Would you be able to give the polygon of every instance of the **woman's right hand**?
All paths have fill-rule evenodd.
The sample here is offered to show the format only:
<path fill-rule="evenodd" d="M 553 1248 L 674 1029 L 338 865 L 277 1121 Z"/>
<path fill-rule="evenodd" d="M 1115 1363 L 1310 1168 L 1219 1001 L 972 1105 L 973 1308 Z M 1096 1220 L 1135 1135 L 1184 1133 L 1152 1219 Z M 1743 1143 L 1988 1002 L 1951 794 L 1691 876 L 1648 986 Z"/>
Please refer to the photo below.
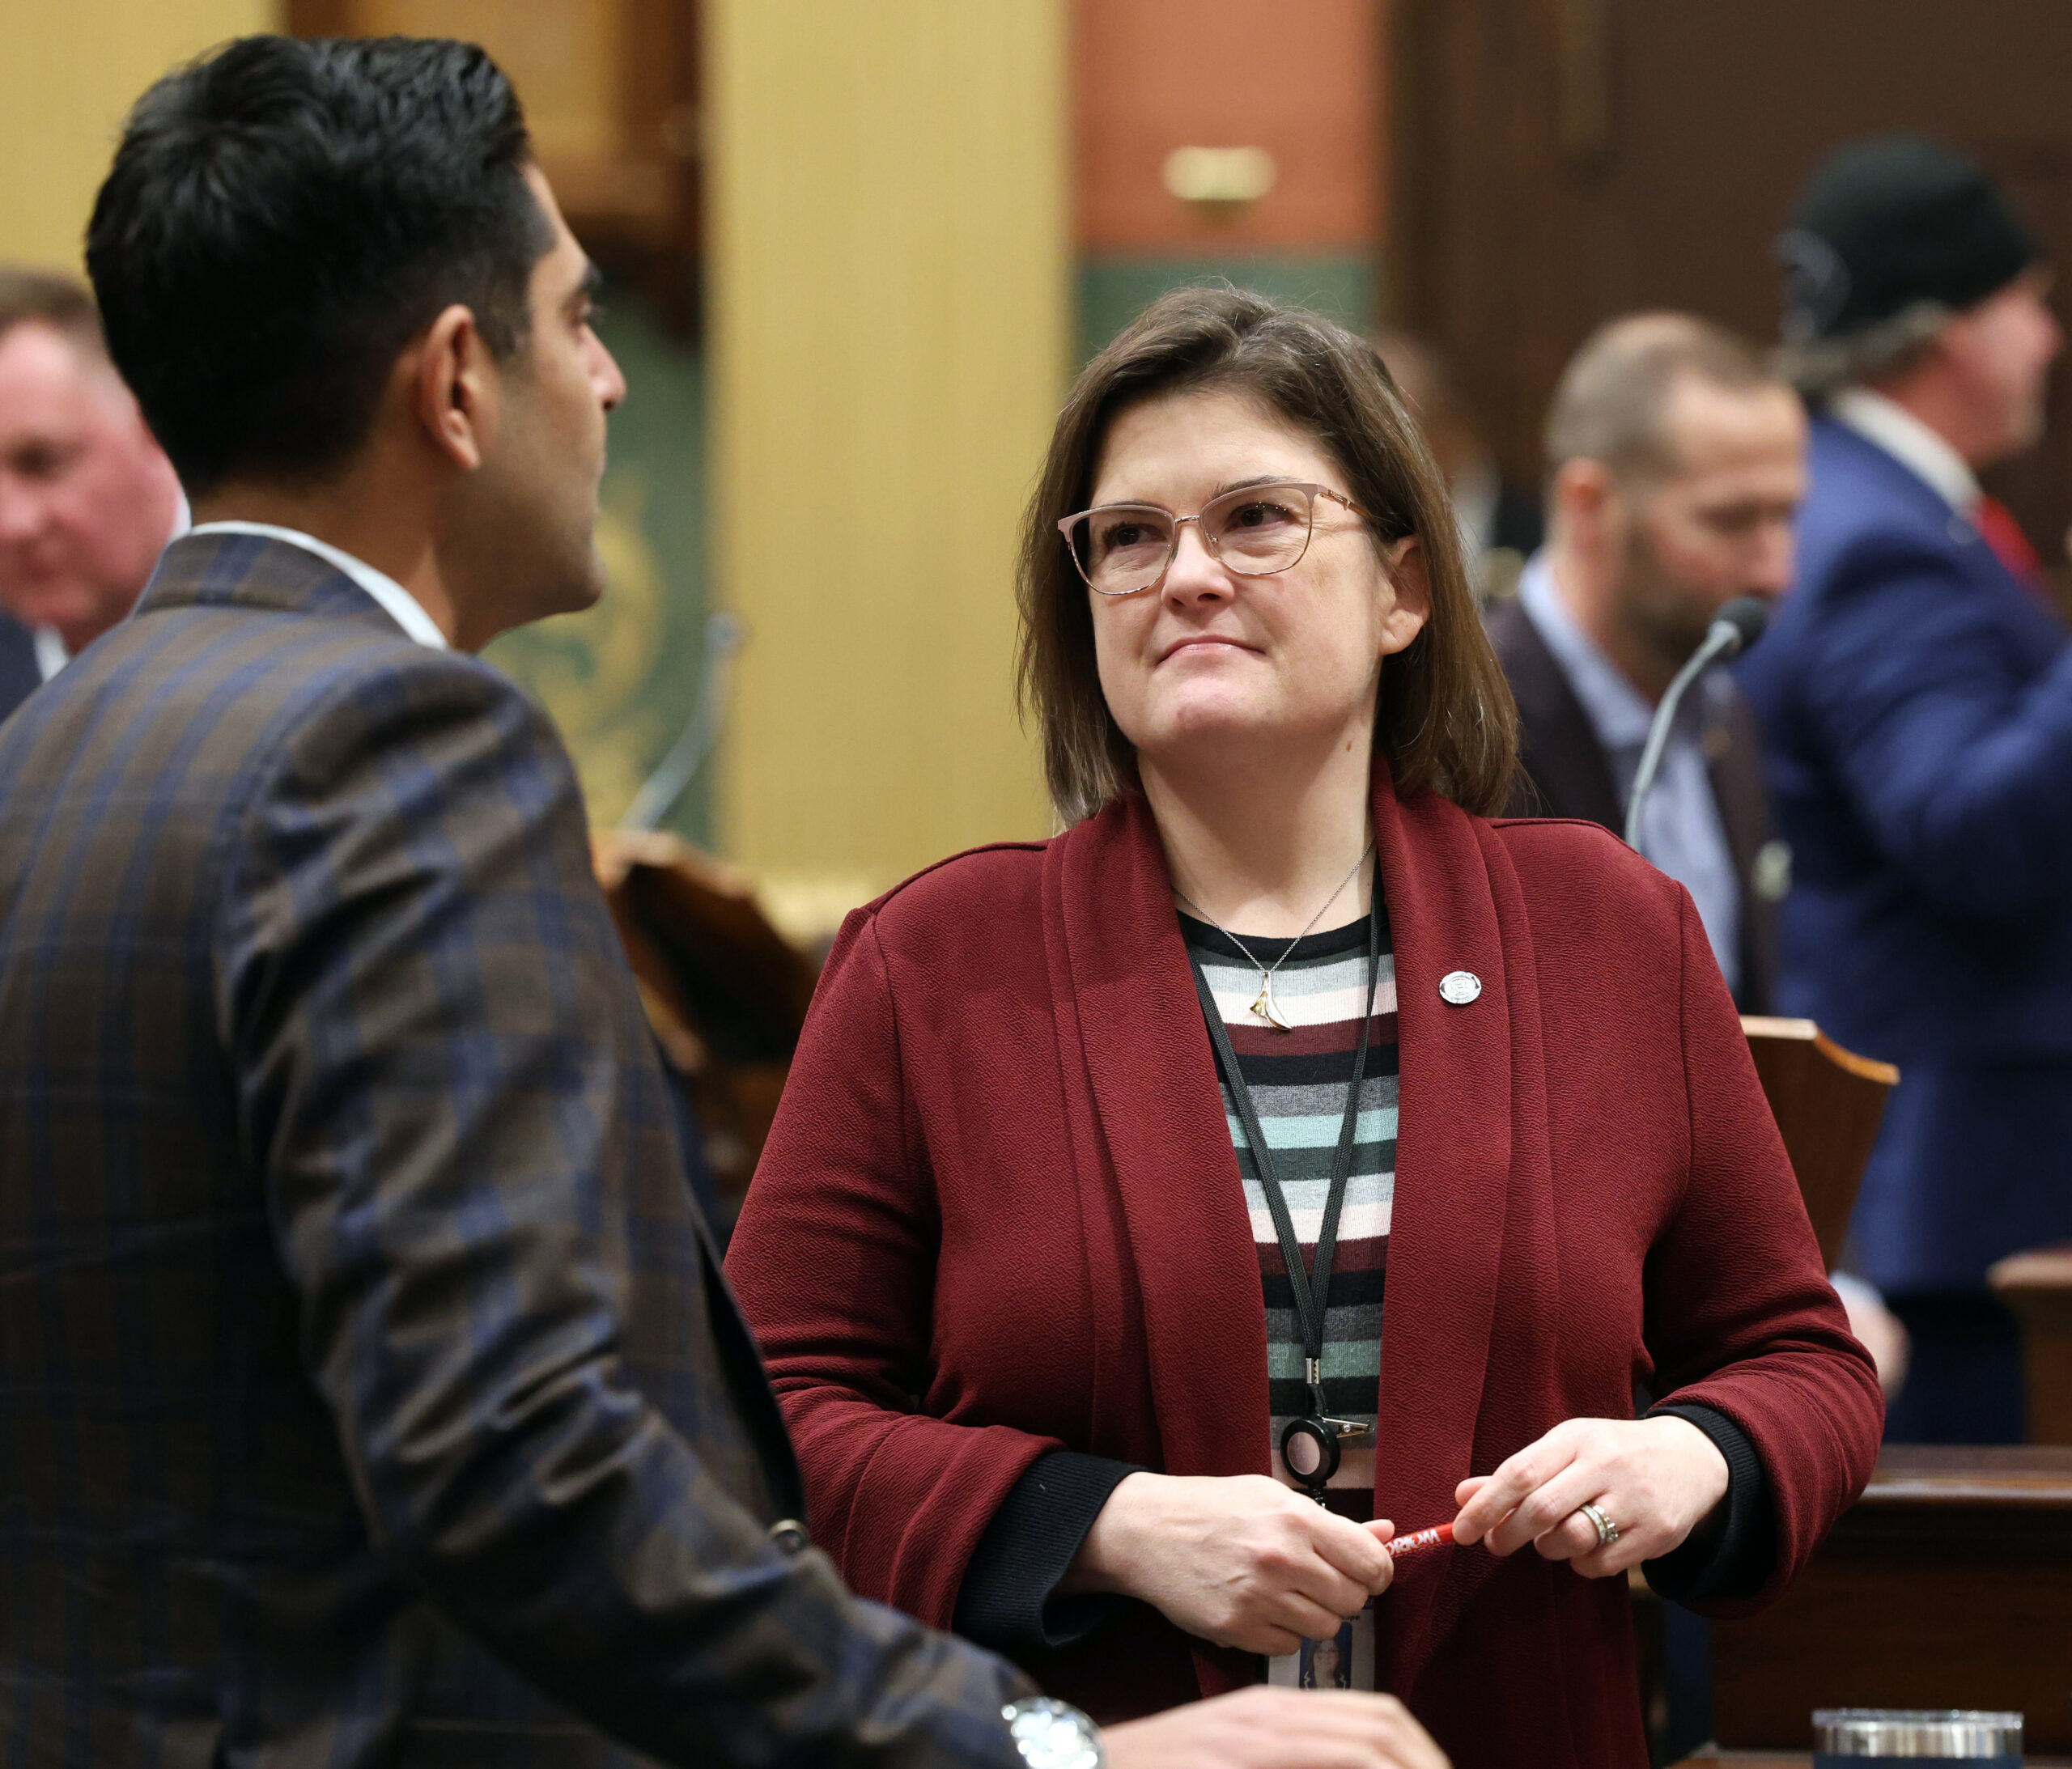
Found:
<path fill-rule="evenodd" d="M 1225 1695 L 1186 1705 L 1149 1719 L 1104 1729 L 1102 1736 L 1112 1769 L 1449 1769 L 1448 1758 L 1399 1700 L 1386 1695 L 1301 1691 L 1255 1686 Z"/>
<path fill-rule="evenodd" d="M 1117 1485 L 1095 1521 L 1059 1591 L 1115 1593 L 1149 1602 L 1184 1631 L 1215 1644 L 1274 1657 L 1296 1652 L 1303 1640 L 1330 1636 L 1391 1583 L 1394 1565 L 1384 1543 L 1394 1533 L 1386 1521 L 1363 1526 L 1338 1517 L 1267 1476 L 1177 1477 L 1139 1472 Z"/>

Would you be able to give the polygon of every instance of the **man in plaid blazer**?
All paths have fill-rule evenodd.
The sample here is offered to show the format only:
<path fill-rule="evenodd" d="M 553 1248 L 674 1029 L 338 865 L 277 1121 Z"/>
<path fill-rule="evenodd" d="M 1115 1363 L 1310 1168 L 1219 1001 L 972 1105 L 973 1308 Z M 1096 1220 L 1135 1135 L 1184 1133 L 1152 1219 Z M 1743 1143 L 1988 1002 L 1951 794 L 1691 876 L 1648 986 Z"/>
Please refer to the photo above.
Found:
<path fill-rule="evenodd" d="M 494 518 L 531 554 L 471 566 L 422 520 L 427 494 L 371 498 L 362 469 L 439 484 L 437 448 L 397 450 L 380 411 L 332 501 L 375 513 L 351 554 L 291 526 L 209 524 L 170 549 L 133 619 L 81 655 L 0 740 L 0 1760 L 89 1763 L 599 1763 L 632 1759 L 599 1731 L 669 1762 L 1016 1762 L 1000 1707 L 1027 1690 L 1004 1665 L 849 1597 L 806 1536 L 788 1442 L 689 1200 L 663 1079 L 590 868 L 577 782 L 546 719 L 499 673 L 447 645 L 593 592 L 586 524 L 618 373 L 587 329 L 586 261 L 522 162 L 485 57 L 450 47 L 448 129 L 472 98 L 506 148 L 519 269 L 553 309 L 503 372 L 501 422 L 531 405 L 569 452 L 444 502 L 471 547 Z M 293 45 L 257 43 L 166 83 L 141 106 L 96 218 L 94 262 L 125 365 L 206 508 L 281 512 L 237 489 L 273 447 L 215 426 L 241 414 L 231 374 L 191 400 L 174 384 L 214 363 L 155 363 L 141 346 L 180 308 L 177 288 L 146 282 L 163 161 L 202 121 L 291 133 L 299 104 L 351 113 L 428 85 L 426 69 L 371 45 L 332 70 Z M 495 354 L 448 336 L 442 346 L 448 416 L 486 395 Z M 264 331 L 228 287 L 220 323 Z M 317 427 L 321 390 L 304 380 L 301 439 Z M 485 408 L 469 447 L 492 448 Z"/>
<path fill-rule="evenodd" d="M 481 51 L 452 43 L 246 40 L 159 83 L 134 112 L 90 229 L 89 257 L 113 352 L 194 498 L 197 526 L 168 550 L 133 619 L 94 644 L 0 732 L 0 1761 L 12 1764 L 498 1765 L 1068 1763 L 1046 1745 L 1099 1744 L 1071 1711 L 1046 1714 L 1010 1666 L 847 1593 L 803 1526 L 798 1474 L 758 1360 L 690 1200 L 664 1082 L 590 865 L 577 783 L 546 719 L 502 675 L 466 655 L 503 627 L 594 600 L 601 579 L 591 538 L 607 414 L 625 388 L 588 324 L 593 275 L 533 163 L 511 90 Z M 1356 1697 L 1291 1712 L 1267 1691 L 1110 1734 L 1117 1765 L 1437 1762 L 1401 1710 Z"/>

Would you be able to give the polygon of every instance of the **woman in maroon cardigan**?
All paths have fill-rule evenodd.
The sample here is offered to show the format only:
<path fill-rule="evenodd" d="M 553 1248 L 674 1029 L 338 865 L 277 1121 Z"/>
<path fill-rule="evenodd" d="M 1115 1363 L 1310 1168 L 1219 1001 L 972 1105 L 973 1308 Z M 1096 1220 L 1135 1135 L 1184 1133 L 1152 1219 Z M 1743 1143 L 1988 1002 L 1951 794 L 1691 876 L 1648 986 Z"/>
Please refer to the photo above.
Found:
<path fill-rule="evenodd" d="M 1624 1572 L 1718 1614 L 1744 1612 L 1782 1589 L 1869 1475 L 1883 1418 L 1875 1378 L 1830 1288 L 1726 989 L 1685 892 L 1590 825 L 1494 821 L 1514 762 L 1514 715 L 1467 592 L 1441 481 L 1372 351 L 1337 327 L 1244 292 L 1190 291 L 1160 302 L 1087 368 L 1062 415 L 1025 541 L 1023 672 L 1065 834 L 952 859 L 850 916 L 830 957 L 728 1261 L 799 1444 L 817 1536 L 858 1590 L 1010 1652 L 1051 1691 L 1112 1720 L 1255 1681 L 1345 1680 L 1399 1693 L 1464 1769 L 1643 1764 Z M 1391 1539 L 1445 1521 L 1456 1542 L 1395 1559 Z"/>

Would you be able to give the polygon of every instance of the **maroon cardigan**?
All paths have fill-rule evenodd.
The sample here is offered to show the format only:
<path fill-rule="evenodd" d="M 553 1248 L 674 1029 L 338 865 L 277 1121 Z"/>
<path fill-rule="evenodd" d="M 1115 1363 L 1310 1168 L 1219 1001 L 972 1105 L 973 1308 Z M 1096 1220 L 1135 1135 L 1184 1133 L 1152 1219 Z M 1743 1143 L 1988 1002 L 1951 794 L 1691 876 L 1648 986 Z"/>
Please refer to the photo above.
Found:
<path fill-rule="evenodd" d="M 849 917 L 830 956 L 728 1262 L 796 1436 L 817 1538 L 858 1591 L 946 1627 L 974 1546 L 1025 1469 L 1060 1447 L 1189 1475 L 1269 1472 L 1265 1326 L 1258 1261 L 1208 1041 L 1149 808 L 1134 794 L 1050 842 L 984 849 L 945 862 Z M 1883 1419 L 1875 1377 L 1832 1291 L 1730 1001 L 1687 893 L 1591 824 L 1477 819 L 1429 793 L 1399 804 L 1381 774 L 1374 812 L 1398 976 L 1402 1105 L 1381 1368 L 1376 1512 L 1410 1529 L 1452 1517 L 1454 1487 L 1570 1416 L 1630 1417 L 1635 1385 L 1726 1414 L 1755 1444 L 1776 1507 L 1778 1571 L 1752 1609 L 1791 1579 L 1870 1474 Z M 1645 1762 L 1624 1580 L 1588 1580 L 1527 1551 L 1502 1561 L 1477 1548 L 1408 1559 L 1378 1606 L 1379 1685 L 1403 1695 L 1462 1768 L 1638 1769 Z M 1252 1680 L 1259 1660 L 1190 1640 L 1146 1606 L 1128 1603 L 1087 1640 L 1025 1661 L 1047 1690 L 1115 1720 Z M 1463 969 L 1484 985 L 1465 1008 L 1441 1001 L 1438 978 Z"/>

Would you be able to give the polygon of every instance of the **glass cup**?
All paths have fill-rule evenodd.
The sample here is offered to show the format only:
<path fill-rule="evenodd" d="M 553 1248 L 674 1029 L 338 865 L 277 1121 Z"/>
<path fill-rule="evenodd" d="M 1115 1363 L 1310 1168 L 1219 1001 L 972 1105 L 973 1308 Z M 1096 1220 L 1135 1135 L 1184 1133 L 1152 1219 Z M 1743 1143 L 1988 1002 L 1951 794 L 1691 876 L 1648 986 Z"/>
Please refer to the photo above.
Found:
<path fill-rule="evenodd" d="M 1815 1769 L 1868 1769 L 1878 1764 L 1905 1765 L 1908 1769 L 1930 1769 L 1932 1765 L 2000 1766 L 2019 1769 L 2023 1759 L 2023 1716 L 2019 1713 L 1959 1710 L 1900 1710 L 1847 1708 L 1815 1711 Z"/>

